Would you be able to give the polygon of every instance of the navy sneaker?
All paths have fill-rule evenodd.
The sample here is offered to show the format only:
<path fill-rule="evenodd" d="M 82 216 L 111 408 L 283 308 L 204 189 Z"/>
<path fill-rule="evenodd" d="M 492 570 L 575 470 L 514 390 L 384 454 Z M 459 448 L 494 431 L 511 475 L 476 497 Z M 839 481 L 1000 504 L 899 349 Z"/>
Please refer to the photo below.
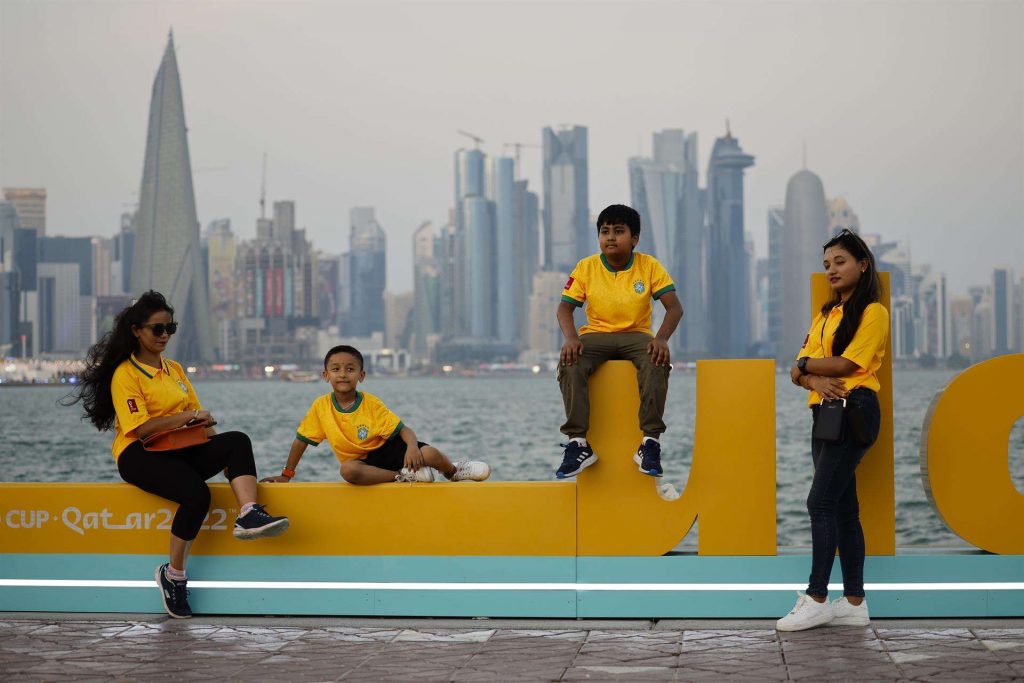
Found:
<path fill-rule="evenodd" d="M 233 535 L 236 539 L 245 540 L 276 536 L 285 532 L 289 527 L 289 521 L 287 517 L 274 517 L 267 513 L 263 505 L 255 504 L 247 514 L 236 519 L 233 531 Z"/>
<path fill-rule="evenodd" d="M 634 456 L 634 461 L 639 465 L 639 471 L 651 476 L 660 477 L 663 475 L 663 471 L 660 460 L 660 443 L 655 440 L 645 438 Z"/>
<path fill-rule="evenodd" d="M 170 565 L 166 563 L 156 568 L 155 577 L 156 581 L 161 590 L 161 596 L 165 610 L 171 617 L 182 619 L 191 618 L 192 612 L 188 602 L 187 580 L 177 581 L 166 577 L 166 570 Z"/>
<path fill-rule="evenodd" d="M 556 472 L 556 478 L 563 479 L 574 477 L 582 470 L 596 462 L 597 458 L 589 444 L 581 445 L 577 440 L 570 440 L 569 443 L 563 445 L 565 449 L 563 455 L 563 460 Z"/>

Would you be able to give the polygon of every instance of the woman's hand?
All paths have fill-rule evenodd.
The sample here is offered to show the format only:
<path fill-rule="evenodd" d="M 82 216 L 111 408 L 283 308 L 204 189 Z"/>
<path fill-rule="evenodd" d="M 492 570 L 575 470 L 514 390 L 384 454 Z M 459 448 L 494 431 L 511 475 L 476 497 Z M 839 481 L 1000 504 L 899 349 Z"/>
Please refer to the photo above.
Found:
<path fill-rule="evenodd" d="M 845 398 L 849 393 L 845 386 L 844 382 L 838 378 L 815 376 L 809 376 L 806 382 L 809 387 L 820 395 L 823 399 L 830 400 Z"/>
<path fill-rule="evenodd" d="M 202 425 L 206 427 L 212 427 L 215 421 L 210 411 L 204 410 L 199 410 L 197 411 L 192 411 L 188 420 L 186 426 Z"/>
<path fill-rule="evenodd" d="M 791 368 L 790 372 L 791 378 L 791 382 L 796 385 L 801 386 L 800 383 L 799 378 L 803 373 L 800 372 L 799 368 L 795 362 Z"/>
<path fill-rule="evenodd" d="M 421 451 L 417 443 L 408 444 L 403 466 L 413 471 L 417 471 L 426 464 Z"/>
<path fill-rule="evenodd" d="M 262 478 L 259 483 L 287 483 L 291 481 L 291 478 L 283 475 L 279 475 L 275 476 Z"/>

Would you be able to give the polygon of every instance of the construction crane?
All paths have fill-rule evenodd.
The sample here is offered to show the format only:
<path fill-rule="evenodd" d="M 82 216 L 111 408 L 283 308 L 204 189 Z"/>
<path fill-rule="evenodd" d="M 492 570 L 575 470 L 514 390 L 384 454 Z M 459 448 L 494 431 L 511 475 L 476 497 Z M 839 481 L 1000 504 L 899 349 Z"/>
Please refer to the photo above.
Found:
<path fill-rule="evenodd" d="M 515 175 L 518 180 L 520 173 L 519 171 L 520 167 L 520 153 L 522 148 L 540 148 L 542 145 L 518 142 L 513 142 L 511 143 L 503 143 L 503 148 L 513 147 L 515 151 L 514 153 Z"/>
<path fill-rule="evenodd" d="M 458 133 L 469 138 L 473 140 L 476 146 L 476 149 L 479 150 L 481 144 L 485 142 L 482 138 L 471 133 L 460 130 L 457 130 L 457 134 Z"/>

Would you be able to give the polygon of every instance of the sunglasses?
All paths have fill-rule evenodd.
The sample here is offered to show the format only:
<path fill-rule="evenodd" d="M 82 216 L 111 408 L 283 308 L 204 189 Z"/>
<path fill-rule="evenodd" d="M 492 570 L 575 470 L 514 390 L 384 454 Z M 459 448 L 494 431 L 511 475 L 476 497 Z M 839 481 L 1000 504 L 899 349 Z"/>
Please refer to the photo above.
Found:
<path fill-rule="evenodd" d="M 154 335 L 154 336 L 159 337 L 164 336 L 165 332 L 169 335 L 174 335 L 178 328 L 178 322 L 171 322 L 166 324 L 162 323 L 149 324 L 145 324 L 140 327 L 149 327 Z"/>

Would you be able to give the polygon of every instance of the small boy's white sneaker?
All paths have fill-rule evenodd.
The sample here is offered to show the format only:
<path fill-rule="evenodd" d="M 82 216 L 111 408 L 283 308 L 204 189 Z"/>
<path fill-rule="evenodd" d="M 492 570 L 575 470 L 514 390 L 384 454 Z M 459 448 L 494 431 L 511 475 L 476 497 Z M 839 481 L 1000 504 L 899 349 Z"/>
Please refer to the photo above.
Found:
<path fill-rule="evenodd" d="M 843 596 L 832 603 L 834 617 L 829 626 L 867 626 L 870 621 L 868 609 L 866 600 L 863 600 L 860 605 L 854 606 Z"/>
<path fill-rule="evenodd" d="M 415 471 L 408 468 L 402 468 L 395 477 L 396 482 L 410 483 L 417 482 L 434 482 L 434 476 L 432 468 L 424 466 Z"/>
<path fill-rule="evenodd" d="M 453 463 L 456 471 L 451 478 L 452 482 L 465 481 L 482 481 L 487 479 L 491 473 L 491 469 L 489 465 L 480 461 L 460 461 Z"/>
<path fill-rule="evenodd" d="M 798 592 L 798 599 L 793 609 L 785 616 L 777 621 L 776 630 L 781 631 L 801 631 L 830 623 L 833 619 L 833 605 L 827 601 L 820 603 L 809 596 Z"/>

